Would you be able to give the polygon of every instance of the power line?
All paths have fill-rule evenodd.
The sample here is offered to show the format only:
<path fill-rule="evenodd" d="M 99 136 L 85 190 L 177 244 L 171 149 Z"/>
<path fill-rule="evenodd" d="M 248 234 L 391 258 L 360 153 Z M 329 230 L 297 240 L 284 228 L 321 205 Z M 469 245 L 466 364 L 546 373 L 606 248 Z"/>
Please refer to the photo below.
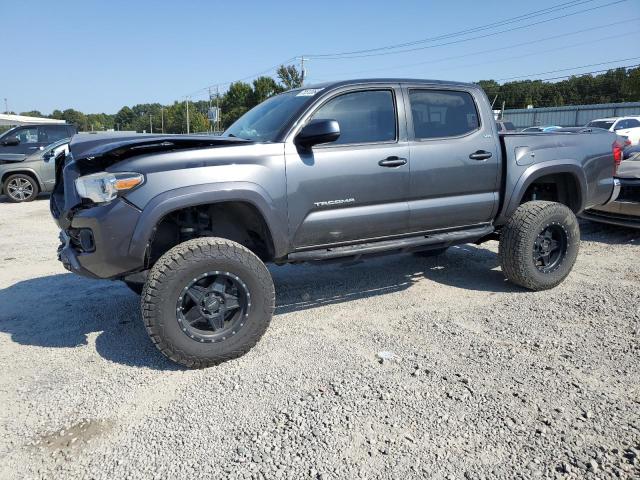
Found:
<path fill-rule="evenodd" d="M 633 57 L 615 60 L 584 65 L 549 71 L 529 74 L 518 76 L 496 79 L 496 81 L 505 81 L 517 79 L 522 78 L 527 78 L 538 75 L 543 75 L 584 68 L 603 65 L 620 62 L 640 59 L 640 55 L 639 57 Z M 616 68 L 623 68 L 622 66 Z"/>
<path fill-rule="evenodd" d="M 282 65 L 295 61 L 301 57 L 297 56 L 292 57 L 269 68 L 251 75 L 245 77 L 230 81 L 220 82 L 213 83 L 195 91 L 189 95 L 195 95 L 205 91 L 211 88 L 217 88 L 230 85 L 233 83 L 248 80 L 259 76 L 264 75 L 278 69 Z"/>
<path fill-rule="evenodd" d="M 498 31 L 472 37 L 465 38 L 437 44 L 433 45 L 428 45 L 409 49 L 352 55 L 342 53 L 336 54 L 310 55 L 304 55 L 308 58 L 320 60 L 337 60 L 361 58 L 391 55 L 410 52 L 462 43 L 485 38 L 522 29 L 531 27 L 583 13 L 622 3 L 629 0 L 616 0 L 605 4 L 573 12 L 543 20 Z"/>
<path fill-rule="evenodd" d="M 574 0 L 562 4 L 531 12 L 496 22 L 433 37 L 397 44 L 374 48 L 333 53 L 329 54 L 322 54 L 308 55 L 311 57 L 320 57 L 346 55 L 352 55 L 399 48 L 435 41 L 476 32 L 531 18 L 544 15 L 594 1 L 595 0 L 586 0 L 582 1 Z"/>
<path fill-rule="evenodd" d="M 576 76 L 576 77 L 595 74 L 602 73 L 606 73 L 614 68 L 618 69 L 619 68 L 629 69 L 633 68 L 640 67 L 640 64 L 632 64 L 634 65 L 629 65 L 613 67 L 611 68 L 593 71 L 588 72 L 584 72 L 576 74 L 576 73 L 559 76 L 539 79 L 535 79 L 538 81 L 545 81 L 561 79 Z"/>
<path fill-rule="evenodd" d="M 640 16 L 629 19 L 620 21 L 594 27 L 587 28 L 552 36 L 515 44 L 501 46 L 501 47 L 482 50 L 455 56 L 450 56 L 429 60 L 407 64 L 398 65 L 390 67 L 381 67 L 348 72 L 337 73 L 336 76 L 348 76 L 371 72 L 395 70 L 448 61 L 468 57 L 472 57 L 483 54 L 531 45 L 591 31 L 606 28 L 640 20 Z M 617 35 L 594 39 L 570 45 L 556 47 L 552 50 L 538 51 L 528 54 L 521 54 L 516 58 L 520 58 L 558 50 L 592 43 L 597 40 L 605 40 L 627 35 L 633 34 L 638 32 L 631 30 Z M 506 61 L 515 57 L 508 57 L 494 61 Z M 451 68 L 461 68 L 474 65 L 467 65 Z M 493 62 L 494 60 L 488 61 Z"/>

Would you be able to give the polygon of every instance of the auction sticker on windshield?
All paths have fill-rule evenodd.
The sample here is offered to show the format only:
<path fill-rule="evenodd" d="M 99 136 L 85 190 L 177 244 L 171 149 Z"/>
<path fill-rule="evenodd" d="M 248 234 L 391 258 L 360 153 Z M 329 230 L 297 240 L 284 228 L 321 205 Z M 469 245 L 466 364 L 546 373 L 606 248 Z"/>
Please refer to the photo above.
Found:
<path fill-rule="evenodd" d="M 315 89 L 305 89 L 299 92 L 296 96 L 313 96 L 317 93 L 323 89 L 324 88 L 319 88 Z"/>

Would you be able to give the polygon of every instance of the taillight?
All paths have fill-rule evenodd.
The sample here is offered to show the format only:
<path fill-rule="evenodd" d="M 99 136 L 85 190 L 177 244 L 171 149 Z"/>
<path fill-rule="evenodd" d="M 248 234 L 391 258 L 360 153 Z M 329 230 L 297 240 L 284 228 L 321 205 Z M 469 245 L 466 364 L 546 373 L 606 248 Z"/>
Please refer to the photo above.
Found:
<path fill-rule="evenodd" d="M 612 145 L 613 152 L 614 166 L 614 177 L 617 173 L 618 167 L 619 167 L 622 161 L 623 157 L 623 151 L 624 149 L 622 145 L 616 140 Z"/>

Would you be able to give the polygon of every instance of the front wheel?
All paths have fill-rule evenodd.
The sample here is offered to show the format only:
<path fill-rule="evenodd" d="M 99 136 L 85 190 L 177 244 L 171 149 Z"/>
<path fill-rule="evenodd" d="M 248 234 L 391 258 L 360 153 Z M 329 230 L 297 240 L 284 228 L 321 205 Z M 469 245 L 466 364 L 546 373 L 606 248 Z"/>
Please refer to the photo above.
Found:
<path fill-rule="evenodd" d="M 14 174 L 7 178 L 4 184 L 4 192 L 10 201 L 15 203 L 28 202 L 34 200 L 37 196 L 39 192 L 39 186 L 35 179 L 28 175 L 24 174 Z"/>
<path fill-rule="evenodd" d="M 175 362 L 190 368 L 202 368 L 241 356 L 254 346 L 266 330 L 271 320 L 275 304 L 275 290 L 269 271 L 261 260 L 248 249 L 237 243 L 226 239 L 208 237 L 190 240 L 176 246 L 163 255 L 151 269 L 142 293 L 141 305 L 144 324 L 153 342 L 162 353 Z"/>
<path fill-rule="evenodd" d="M 503 273 L 511 282 L 535 291 L 553 288 L 562 282 L 568 275 L 572 269 L 578 254 L 580 239 L 579 225 L 574 213 L 566 206 L 558 203 L 546 201 L 531 201 L 520 205 L 501 232 L 499 247 L 499 257 Z"/>

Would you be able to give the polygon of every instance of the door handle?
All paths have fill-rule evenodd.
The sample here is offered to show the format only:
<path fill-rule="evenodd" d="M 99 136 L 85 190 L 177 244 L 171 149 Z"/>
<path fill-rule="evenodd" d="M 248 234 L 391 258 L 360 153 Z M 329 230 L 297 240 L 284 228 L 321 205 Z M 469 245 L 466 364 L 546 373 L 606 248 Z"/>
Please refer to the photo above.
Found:
<path fill-rule="evenodd" d="M 469 155 L 469 158 L 473 160 L 485 160 L 491 157 L 492 153 L 487 151 L 481 150 L 479 150 Z"/>
<path fill-rule="evenodd" d="M 379 161 L 378 165 L 385 167 L 396 167 L 401 166 L 407 164 L 407 159 L 398 157 L 396 156 L 391 156 L 387 158 Z"/>

